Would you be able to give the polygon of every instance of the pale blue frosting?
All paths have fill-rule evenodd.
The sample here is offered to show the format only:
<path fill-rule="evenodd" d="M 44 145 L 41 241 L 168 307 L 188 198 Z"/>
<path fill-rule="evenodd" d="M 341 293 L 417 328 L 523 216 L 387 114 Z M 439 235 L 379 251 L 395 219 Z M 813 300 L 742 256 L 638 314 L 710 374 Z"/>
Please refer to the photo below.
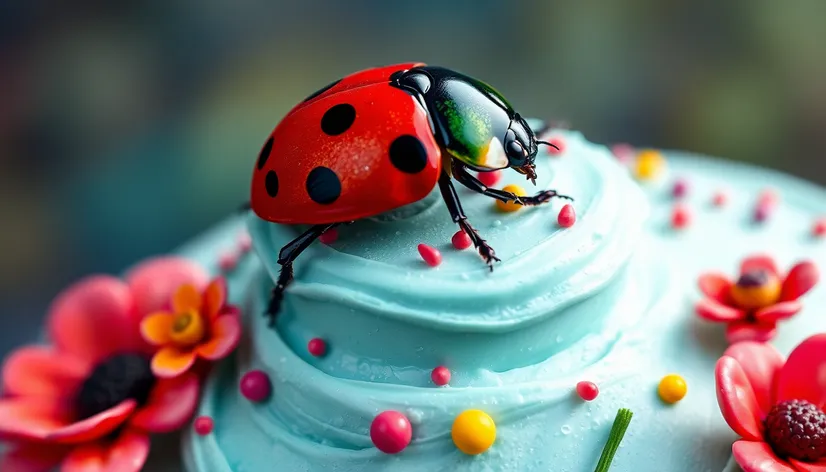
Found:
<path fill-rule="evenodd" d="M 628 407 L 636 413 L 613 467 L 620 472 L 723 470 L 736 436 L 725 424 L 716 405 L 712 365 L 725 348 L 721 326 L 698 321 L 692 313 L 697 274 L 711 269 L 735 272 L 738 260 L 753 250 L 771 251 L 785 265 L 805 255 L 826 266 L 826 247 L 807 237 L 814 215 L 825 210 L 826 192 L 791 178 L 766 171 L 684 155 L 669 154 L 671 175 L 641 190 L 605 148 L 591 144 L 576 132 L 560 132 L 568 147 L 563 157 L 538 156 L 539 188 L 553 188 L 576 198 L 577 224 L 568 230 L 557 227 L 556 216 L 564 201 L 508 214 L 497 212 L 491 199 L 460 190 L 468 217 L 504 260 L 490 273 L 472 249 L 457 251 L 449 243 L 457 229 L 436 197 L 390 215 L 340 228 L 340 239 L 330 246 L 315 243 L 296 263 L 296 282 L 290 287 L 276 329 L 269 329 L 263 315 L 279 249 L 301 231 L 248 217 L 245 222 L 233 220 L 185 249 L 181 253 L 210 264 L 246 222 L 264 264 L 253 258 L 230 277 L 230 297 L 245 308 L 248 335 L 233 362 L 225 362 L 210 379 L 200 411 L 215 418 L 214 434 L 185 438 L 185 461 L 190 472 L 283 471 L 586 471 L 593 470 L 618 407 Z M 455 416 L 471 407 L 489 412 L 497 424 L 497 442 L 480 456 L 465 456 L 451 443 L 450 428 Z M 399 455 L 385 455 L 373 447 L 367 431 L 375 415 L 389 409 L 405 412 L 413 425 L 413 443 Z M 826 328 L 826 321 L 817 308 L 826 302 L 826 290 L 818 286 L 807 298 L 804 312 L 781 326 L 777 346 L 786 352 L 807 334 Z M 673 176 L 685 176 L 690 183 L 694 221 L 687 231 L 677 234 L 668 225 L 672 202 L 666 185 Z M 263 368 L 272 378 L 274 393 L 269 401 L 255 406 L 243 398 L 236 387 L 241 373 Z M 781 190 L 784 201 L 770 222 L 758 227 L 748 222 L 756 192 L 768 183 Z M 663 374 L 680 373 L 689 383 L 689 395 L 677 405 L 666 406 L 657 399 L 656 386 Z M 585 404 L 572 393 L 579 380 L 594 380 L 602 390 L 596 401 Z M 440 249 L 444 262 L 435 270 L 422 263 L 415 247 L 422 242 Z M 330 352 L 320 360 L 309 355 L 305 345 L 313 336 L 327 339 Z M 436 365 L 446 365 L 453 373 L 449 387 L 435 387 L 429 374 Z M 731 202 L 724 210 L 709 205 L 714 190 L 727 186 Z M 518 183 L 531 192 L 523 177 L 510 172 L 503 183 Z"/>

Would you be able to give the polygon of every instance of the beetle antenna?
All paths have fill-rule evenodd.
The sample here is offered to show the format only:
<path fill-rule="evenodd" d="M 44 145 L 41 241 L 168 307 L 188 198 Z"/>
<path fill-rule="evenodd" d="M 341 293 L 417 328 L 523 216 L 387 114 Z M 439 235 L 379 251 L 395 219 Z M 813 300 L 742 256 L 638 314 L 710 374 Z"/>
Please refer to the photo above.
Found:
<path fill-rule="evenodd" d="M 537 139 L 537 144 L 542 144 L 555 148 L 556 150 L 560 150 L 560 148 L 556 145 L 552 143 L 544 141 L 538 140 Z"/>

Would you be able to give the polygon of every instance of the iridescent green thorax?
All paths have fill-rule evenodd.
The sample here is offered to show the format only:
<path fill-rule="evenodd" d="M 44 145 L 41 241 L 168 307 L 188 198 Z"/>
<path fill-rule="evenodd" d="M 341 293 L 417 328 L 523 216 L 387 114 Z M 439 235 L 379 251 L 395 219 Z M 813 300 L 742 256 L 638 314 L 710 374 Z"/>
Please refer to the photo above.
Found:
<path fill-rule="evenodd" d="M 453 156 L 470 165 L 483 165 L 491 140 L 495 137 L 493 133 L 491 115 L 470 104 L 460 104 L 454 100 L 446 100 L 437 104 L 437 109 L 444 118 L 448 130 L 452 139 L 448 144 L 448 150 Z"/>

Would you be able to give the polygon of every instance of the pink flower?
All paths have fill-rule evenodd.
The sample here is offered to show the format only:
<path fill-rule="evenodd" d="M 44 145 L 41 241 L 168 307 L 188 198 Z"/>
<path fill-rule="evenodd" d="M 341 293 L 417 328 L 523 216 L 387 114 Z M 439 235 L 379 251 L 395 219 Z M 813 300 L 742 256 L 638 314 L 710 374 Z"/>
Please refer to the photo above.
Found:
<path fill-rule="evenodd" d="M 823 410 L 826 403 L 826 333 L 809 337 L 793 351 L 787 361 L 770 345 L 756 342 L 743 342 L 732 345 L 716 363 L 716 387 L 719 406 L 727 424 L 743 438 L 735 442 L 732 449 L 735 460 L 745 472 L 826 472 L 826 414 Z"/>
<path fill-rule="evenodd" d="M 127 472 L 140 470 L 149 452 L 149 433 L 168 432 L 181 428 L 190 418 L 196 409 L 200 388 L 199 379 L 194 373 L 170 380 L 156 379 L 150 368 L 151 349 L 140 337 L 139 322 L 145 314 L 164 306 L 174 288 L 186 282 L 204 286 L 208 275 L 194 263 L 178 258 L 157 258 L 136 267 L 124 281 L 110 276 L 93 276 L 82 280 L 62 292 L 53 303 L 47 322 L 50 345 L 32 345 L 20 348 L 7 358 L 2 368 L 2 380 L 5 396 L 0 401 L 0 437 L 19 445 L 0 461 L 3 470 L 47 470 L 61 462 L 63 471 L 108 471 Z"/>
<path fill-rule="evenodd" d="M 153 356 L 151 367 L 156 376 L 164 378 L 176 377 L 188 371 L 198 358 L 213 361 L 226 357 L 237 345 L 240 339 L 241 327 L 237 308 L 226 303 L 227 291 L 224 279 L 219 277 L 213 280 L 201 294 L 193 284 L 184 284 L 179 287 L 171 298 L 171 311 L 165 310 L 148 315 L 141 321 L 141 333 L 146 341 L 162 348 Z"/>
<path fill-rule="evenodd" d="M 797 314 L 803 308 L 799 298 L 813 288 L 819 280 L 819 271 L 812 262 L 806 261 L 797 264 L 783 278 L 772 258 L 767 256 L 753 256 L 744 260 L 741 265 L 739 278 L 735 283 L 722 274 L 710 273 L 702 275 L 699 280 L 699 287 L 706 297 L 697 304 L 695 310 L 698 316 L 710 321 L 727 323 L 726 336 L 729 342 L 748 341 L 767 342 L 776 336 L 776 324 Z"/>

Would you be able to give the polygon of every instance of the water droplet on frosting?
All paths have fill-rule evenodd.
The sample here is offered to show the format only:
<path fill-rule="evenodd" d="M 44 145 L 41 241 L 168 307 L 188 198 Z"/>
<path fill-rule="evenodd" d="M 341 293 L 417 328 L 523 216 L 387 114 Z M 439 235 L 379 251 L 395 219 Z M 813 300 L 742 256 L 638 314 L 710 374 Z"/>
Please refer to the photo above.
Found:
<path fill-rule="evenodd" d="M 498 227 L 502 225 L 502 224 L 501 220 L 494 220 L 491 224 L 492 227 Z"/>
<path fill-rule="evenodd" d="M 563 425 L 560 430 L 562 433 L 562 434 L 566 435 L 570 434 L 572 429 L 571 428 L 570 426 L 566 424 L 567 425 Z"/>

